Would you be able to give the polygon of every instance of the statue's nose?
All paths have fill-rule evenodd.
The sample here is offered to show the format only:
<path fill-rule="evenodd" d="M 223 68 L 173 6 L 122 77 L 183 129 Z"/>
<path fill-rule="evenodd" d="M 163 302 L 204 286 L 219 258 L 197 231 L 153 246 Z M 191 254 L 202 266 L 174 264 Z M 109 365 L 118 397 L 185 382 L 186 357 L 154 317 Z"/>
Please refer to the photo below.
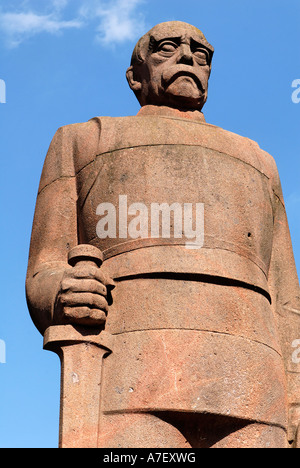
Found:
<path fill-rule="evenodd" d="M 187 44 L 181 44 L 180 49 L 178 60 L 178 63 L 185 63 L 183 64 L 193 65 L 193 55 L 189 45 Z"/>

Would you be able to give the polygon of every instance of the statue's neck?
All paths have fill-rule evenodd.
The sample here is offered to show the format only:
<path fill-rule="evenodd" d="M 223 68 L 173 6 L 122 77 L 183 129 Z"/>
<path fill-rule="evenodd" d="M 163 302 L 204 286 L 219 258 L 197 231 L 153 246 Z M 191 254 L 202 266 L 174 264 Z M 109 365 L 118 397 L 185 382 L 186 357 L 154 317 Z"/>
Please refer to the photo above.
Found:
<path fill-rule="evenodd" d="M 205 123 L 205 119 L 203 113 L 197 110 L 191 111 L 183 111 L 169 107 L 165 106 L 145 105 L 140 110 L 137 115 L 140 116 L 144 116 L 151 115 L 173 117 L 190 119 L 191 120 L 197 120 Z"/>

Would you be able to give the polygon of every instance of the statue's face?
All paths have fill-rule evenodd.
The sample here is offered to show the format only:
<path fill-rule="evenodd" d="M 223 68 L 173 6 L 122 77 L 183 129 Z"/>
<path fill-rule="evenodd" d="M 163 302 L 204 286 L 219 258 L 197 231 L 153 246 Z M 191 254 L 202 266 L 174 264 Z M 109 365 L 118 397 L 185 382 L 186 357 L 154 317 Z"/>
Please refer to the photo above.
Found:
<path fill-rule="evenodd" d="M 139 80 L 141 83 L 140 103 L 145 104 L 164 105 L 181 109 L 186 110 L 194 109 L 201 110 L 207 98 L 208 81 L 210 73 L 211 52 L 205 46 L 201 37 L 196 28 L 187 25 L 177 26 L 176 29 L 169 27 L 169 31 L 164 24 L 163 28 L 158 27 L 154 28 L 151 35 L 150 46 L 144 55 L 145 59 L 144 63 L 139 67 Z"/>

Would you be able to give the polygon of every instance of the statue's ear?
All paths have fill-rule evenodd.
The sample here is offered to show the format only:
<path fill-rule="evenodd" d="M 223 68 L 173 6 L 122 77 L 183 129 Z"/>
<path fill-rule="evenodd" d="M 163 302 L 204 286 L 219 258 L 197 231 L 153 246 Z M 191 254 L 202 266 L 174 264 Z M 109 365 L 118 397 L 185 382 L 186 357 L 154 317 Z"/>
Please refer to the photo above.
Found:
<path fill-rule="evenodd" d="M 139 93 L 139 90 L 140 92 L 142 86 L 141 82 L 137 80 L 136 73 L 135 75 L 133 66 L 131 66 L 127 69 L 126 74 L 126 76 L 128 83 L 130 87 L 135 93 Z"/>

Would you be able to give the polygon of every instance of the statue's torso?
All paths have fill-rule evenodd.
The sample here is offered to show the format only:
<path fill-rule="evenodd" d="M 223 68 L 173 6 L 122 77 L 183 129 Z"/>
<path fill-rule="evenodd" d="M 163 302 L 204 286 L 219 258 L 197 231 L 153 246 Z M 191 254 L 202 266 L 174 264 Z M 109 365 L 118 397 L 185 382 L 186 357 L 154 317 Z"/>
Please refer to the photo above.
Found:
<path fill-rule="evenodd" d="M 173 231 L 171 227 L 171 241 L 151 238 L 150 225 L 150 206 L 154 203 L 180 204 L 191 203 L 194 207 L 198 203 L 204 204 L 204 249 L 221 250 L 232 254 L 230 262 L 235 263 L 235 257 L 242 257 L 247 263 L 251 262 L 256 270 L 256 286 L 267 287 L 263 277 L 267 278 L 272 248 L 273 212 L 273 195 L 269 177 L 260 161 L 261 151 L 255 143 L 243 138 L 210 125 L 177 119 L 142 117 L 129 117 L 116 119 L 107 118 L 101 119 L 101 138 L 97 157 L 84 166 L 77 176 L 79 197 L 78 206 L 81 241 L 95 243 L 104 251 L 107 258 L 135 249 L 140 245 L 147 246 L 147 240 L 133 242 L 130 236 L 120 238 L 117 225 L 117 238 L 98 239 L 95 229 L 100 218 L 96 213 L 98 205 L 102 203 L 111 203 L 116 207 L 117 223 L 118 218 L 120 195 L 127 195 L 127 207 L 136 202 L 143 203 L 149 210 L 149 245 L 172 244 L 185 245 L 186 239 L 183 233 L 182 239 L 173 239 Z M 207 273 L 201 265 L 195 273 Z M 128 216 L 128 224 L 134 216 Z M 239 271 L 237 279 L 241 279 Z"/>
<path fill-rule="evenodd" d="M 77 160 L 78 214 L 80 242 L 94 244 L 104 252 L 106 260 L 103 267 L 118 282 L 105 329 L 116 336 L 116 351 L 107 359 L 104 398 L 106 411 L 170 410 L 215 412 L 243 418 L 254 417 L 262 421 L 284 424 L 285 415 L 276 409 L 286 406 L 279 403 L 285 398 L 284 377 L 278 337 L 269 298 L 268 275 L 272 246 L 274 197 L 267 165 L 261 159 L 262 152 L 257 145 L 249 140 L 206 124 L 180 119 L 149 117 L 101 118 L 101 137 L 96 158 Z M 204 204 L 204 243 L 201 249 L 187 249 L 184 237 L 175 239 L 171 232 L 170 238 L 153 238 L 133 239 L 129 237 L 113 238 L 100 239 L 95 232 L 99 217 L 96 213 L 99 203 L 112 203 L 118 215 L 120 195 L 127 195 L 127 206 L 139 202 L 150 208 L 152 203 Z M 277 385 L 266 398 L 265 392 L 270 382 L 277 380 Z M 257 400 L 261 391 L 265 398 Z"/>

